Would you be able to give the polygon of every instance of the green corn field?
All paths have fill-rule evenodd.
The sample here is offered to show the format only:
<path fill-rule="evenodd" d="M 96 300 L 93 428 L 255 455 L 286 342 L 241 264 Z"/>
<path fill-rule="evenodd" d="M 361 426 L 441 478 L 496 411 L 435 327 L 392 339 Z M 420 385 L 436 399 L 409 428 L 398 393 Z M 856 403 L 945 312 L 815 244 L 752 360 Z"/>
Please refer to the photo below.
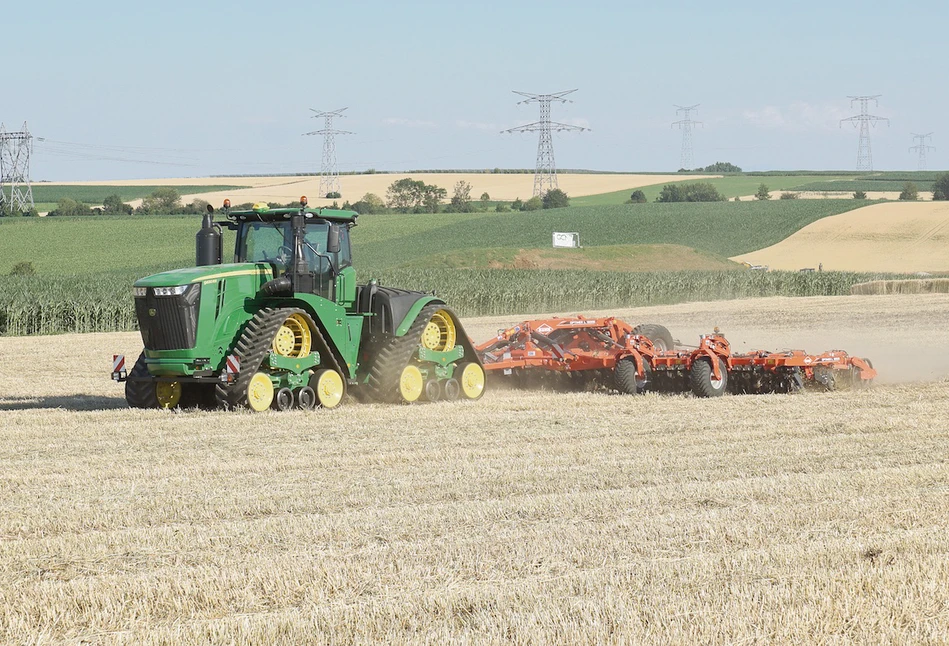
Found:
<path fill-rule="evenodd" d="M 462 316 L 567 312 L 648 305 L 772 296 L 847 295 L 854 284 L 896 277 L 884 274 L 829 272 L 694 271 L 690 272 L 634 273 L 552 270 L 390 269 L 375 274 L 384 285 L 435 292 Z M 137 270 L 107 274 L 65 277 L 21 276 L 0 276 L 0 335 L 12 336 L 74 332 L 104 332 L 136 329 L 131 285 L 143 274 Z"/>

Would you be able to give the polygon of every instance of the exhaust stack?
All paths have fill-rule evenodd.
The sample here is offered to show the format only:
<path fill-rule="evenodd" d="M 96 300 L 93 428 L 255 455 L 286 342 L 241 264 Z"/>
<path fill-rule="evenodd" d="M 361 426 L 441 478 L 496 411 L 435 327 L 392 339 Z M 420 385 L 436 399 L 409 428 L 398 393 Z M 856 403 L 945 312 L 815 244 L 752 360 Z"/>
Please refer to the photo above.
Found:
<path fill-rule="evenodd" d="M 196 266 L 222 265 L 222 232 L 220 226 L 213 222 L 213 207 L 209 204 L 207 208 L 207 212 L 203 217 L 202 225 L 196 235 Z"/>

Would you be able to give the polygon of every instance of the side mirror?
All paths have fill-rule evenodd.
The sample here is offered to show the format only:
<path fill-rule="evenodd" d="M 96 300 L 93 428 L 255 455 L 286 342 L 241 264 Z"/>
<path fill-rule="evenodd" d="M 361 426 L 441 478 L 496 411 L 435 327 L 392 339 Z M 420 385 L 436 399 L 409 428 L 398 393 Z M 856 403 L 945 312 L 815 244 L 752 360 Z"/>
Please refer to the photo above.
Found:
<path fill-rule="evenodd" d="M 327 249 L 327 253 L 338 253 L 340 250 L 340 237 L 339 228 L 336 224 L 331 224 L 328 232 Z"/>

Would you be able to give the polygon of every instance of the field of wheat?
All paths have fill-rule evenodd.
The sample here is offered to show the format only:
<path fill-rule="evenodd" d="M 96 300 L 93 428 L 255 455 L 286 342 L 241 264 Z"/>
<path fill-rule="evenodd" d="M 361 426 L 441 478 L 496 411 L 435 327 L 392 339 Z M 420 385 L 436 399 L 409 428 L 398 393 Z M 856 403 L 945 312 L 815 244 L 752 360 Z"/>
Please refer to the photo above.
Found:
<path fill-rule="evenodd" d="M 737 349 L 796 346 L 815 351 L 839 347 L 873 358 L 882 378 L 872 390 L 716 399 L 494 390 L 481 401 L 420 406 L 345 405 L 333 411 L 268 413 L 130 411 L 107 376 L 112 352 L 137 353 L 141 345 L 133 332 L 0 339 L 0 452 L 5 467 L 0 479 L 4 513 L 0 519 L 0 642 L 33 644 L 330 643 L 945 643 L 949 638 L 949 457 L 946 422 L 949 405 L 949 294 L 782 298 L 651 307 L 615 312 L 628 320 L 665 323 L 683 342 L 719 324 Z M 469 333 L 480 341 L 520 316 L 466 320 Z"/>

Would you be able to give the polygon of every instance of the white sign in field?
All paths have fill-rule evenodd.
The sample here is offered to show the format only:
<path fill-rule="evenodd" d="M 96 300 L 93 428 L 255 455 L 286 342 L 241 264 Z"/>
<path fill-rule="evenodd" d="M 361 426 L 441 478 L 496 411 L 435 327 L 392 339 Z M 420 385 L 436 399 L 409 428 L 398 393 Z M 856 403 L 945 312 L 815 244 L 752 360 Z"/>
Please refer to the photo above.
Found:
<path fill-rule="evenodd" d="M 564 232 L 553 232 L 553 247 L 558 247 L 579 248 L 579 233 L 575 232 L 570 233 Z"/>

